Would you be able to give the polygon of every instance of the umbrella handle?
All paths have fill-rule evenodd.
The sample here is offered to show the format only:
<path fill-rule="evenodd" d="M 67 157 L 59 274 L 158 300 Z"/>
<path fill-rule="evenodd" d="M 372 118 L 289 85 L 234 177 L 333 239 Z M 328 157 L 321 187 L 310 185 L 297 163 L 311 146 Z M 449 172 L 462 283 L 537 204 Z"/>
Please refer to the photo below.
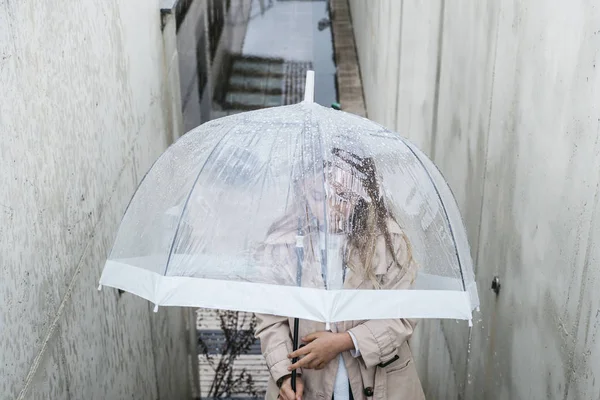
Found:
<path fill-rule="evenodd" d="M 304 255 L 303 246 L 304 248 L 304 235 L 302 227 L 302 221 L 299 217 L 298 224 L 296 241 L 297 263 L 297 286 L 301 288 L 302 275 L 302 271 Z M 294 321 L 293 346 L 293 352 L 299 349 L 299 318 L 295 318 Z M 296 393 L 297 370 L 292 370 L 291 381 L 292 390 Z M 298 361 L 298 357 L 294 357 L 291 363 L 295 363 Z M 314 83 L 314 71 L 311 75 Z M 310 70 L 307 77 L 310 81 Z"/>
<path fill-rule="evenodd" d="M 294 325 L 293 346 L 293 351 L 297 351 L 299 344 L 299 319 L 295 317 L 294 321 Z M 292 389 L 295 393 L 296 391 L 296 386 L 297 372 L 298 371 L 294 370 L 292 371 L 291 382 Z M 298 361 L 297 357 L 292 360 L 292 363 L 296 363 Z"/>

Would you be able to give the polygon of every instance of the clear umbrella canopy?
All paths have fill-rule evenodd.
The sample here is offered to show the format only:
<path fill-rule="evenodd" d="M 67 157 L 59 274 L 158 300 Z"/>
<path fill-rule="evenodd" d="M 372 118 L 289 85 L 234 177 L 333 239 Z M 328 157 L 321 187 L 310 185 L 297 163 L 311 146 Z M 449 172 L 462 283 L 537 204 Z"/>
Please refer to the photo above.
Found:
<path fill-rule="evenodd" d="M 130 291 L 160 305 L 194 306 L 276 314 L 328 322 L 347 320 L 402 317 L 471 319 L 471 311 L 479 305 L 465 229 L 450 189 L 432 162 L 409 141 L 368 120 L 307 101 L 299 104 L 239 114 L 208 122 L 183 136 L 159 158 L 144 178 L 125 213 L 113 248 L 101 277 L 101 284 Z"/>

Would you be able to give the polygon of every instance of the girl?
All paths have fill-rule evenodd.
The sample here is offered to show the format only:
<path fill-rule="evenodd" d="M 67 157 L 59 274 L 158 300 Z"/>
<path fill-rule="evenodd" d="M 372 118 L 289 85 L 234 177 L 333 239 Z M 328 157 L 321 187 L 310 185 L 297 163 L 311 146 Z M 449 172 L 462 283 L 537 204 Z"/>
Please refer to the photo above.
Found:
<path fill-rule="evenodd" d="M 329 331 L 323 323 L 300 320 L 300 330 L 303 346 L 293 353 L 292 335 L 293 319 L 268 315 L 257 315 L 258 323 L 256 331 L 271 377 L 266 397 L 270 400 L 328 399 L 343 400 L 425 399 L 408 342 L 416 322 L 405 319 L 352 321 L 333 324 Z M 335 289 L 410 289 L 416 275 L 416 264 L 413 260 L 409 241 L 385 203 L 378 183 L 374 161 L 334 148 L 332 160 L 324 166 L 325 188 L 320 190 L 311 182 L 304 181 L 304 205 L 306 217 L 302 218 L 305 254 L 302 261 L 302 286 Z M 263 263 L 278 264 L 277 271 L 288 270 L 290 275 L 279 277 L 280 283 L 294 285 L 298 260 L 296 253 L 296 238 L 298 230 L 298 215 L 284 218 L 272 226 L 259 254 Z M 324 225 L 328 236 L 326 268 L 316 267 L 325 256 L 318 249 Z M 296 392 L 291 389 L 291 374 L 294 369 L 298 372 Z M 301 357 L 297 363 L 291 363 L 295 357 Z"/>

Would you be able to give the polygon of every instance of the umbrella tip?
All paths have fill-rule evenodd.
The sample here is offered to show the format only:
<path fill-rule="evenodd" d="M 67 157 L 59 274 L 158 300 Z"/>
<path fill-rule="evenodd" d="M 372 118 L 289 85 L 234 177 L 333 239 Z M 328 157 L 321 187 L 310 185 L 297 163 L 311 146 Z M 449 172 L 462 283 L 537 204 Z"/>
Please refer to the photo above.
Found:
<path fill-rule="evenodd" d="M 304 102 L 309 103 L 313 103 L 314 101 L 314 90 L 315 76 L 314 71 L 310 70 L 308 70 L 306 75 L 305 94 L 304 98 Z"/>
<path fill-rule="evenodd" d="M 100 284 L 97 289 L 99 291 L 103 290 L 102 289 L 102 284 Z"/>
<path fill-rule="evenodd" d="M 159 308 L 159 305 L 157 304 L 155 304 L 153 311 L 155 313 L 157 313 Z"/>

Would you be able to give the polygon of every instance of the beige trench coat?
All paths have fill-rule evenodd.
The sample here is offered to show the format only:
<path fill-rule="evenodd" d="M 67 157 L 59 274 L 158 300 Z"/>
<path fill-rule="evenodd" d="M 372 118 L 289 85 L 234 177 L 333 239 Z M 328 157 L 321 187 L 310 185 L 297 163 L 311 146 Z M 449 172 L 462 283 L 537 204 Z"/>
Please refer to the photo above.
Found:
<path fill-rule="evenodd" d="M 373 320 L 344 322 L 336 325 L 337 332 L 351 331 L 356 339 L 360 353 L 360 357 L 354 358 L 350 352 L 341 353 L 348 372 L 351 389 L 355 400 L 412 400 L 425 399 L 408 341 L 413 332 L 415 321 L 403 319 Z M 275 400 L 280 392 L 275 383 L 280 378 L 289 373 L 287 368 L 291 363 L 287 356 L 293 350 L 292 337 L 293 319 L 268 315 L 257 315 L 258 321 L 256 336 L 261 340 L 261 347 L 271 376 L 266 397 L 267 400 Z M 393 263 L 392 255 L 385 244 L 383 235 L 378 236 L 373 264 L 383 289 L 409 289 L 416 276 L 416 263 L 407 264 L 407 246 L 401 229 L 394 221 L 389 221 L 388 226 L 398 260 L 403 264 L 403 270 Z M 339 360 L 335 358 L 322 370 L 300 370 L 305 387 L 303 398 L 307 400 L 331 400 Z M 263 249 L 263 256 L 274 263 L 288 263 L 292 269 L 295 262 L 295 232 L 275 232 L 269 236 Z M 373 289 L 373 283 L 359 274 L 349 273 L 344 286 L 348 288 Z M 300 338 L 313 332 L 325 330 L 325 324 L 311 321 L 301 320 L 300 325 Z M 358 255 L 351 260 L 354 266 L 359 261 Z M 303 276 L 303 279 L 320 279 L 317 277 Z"/>

